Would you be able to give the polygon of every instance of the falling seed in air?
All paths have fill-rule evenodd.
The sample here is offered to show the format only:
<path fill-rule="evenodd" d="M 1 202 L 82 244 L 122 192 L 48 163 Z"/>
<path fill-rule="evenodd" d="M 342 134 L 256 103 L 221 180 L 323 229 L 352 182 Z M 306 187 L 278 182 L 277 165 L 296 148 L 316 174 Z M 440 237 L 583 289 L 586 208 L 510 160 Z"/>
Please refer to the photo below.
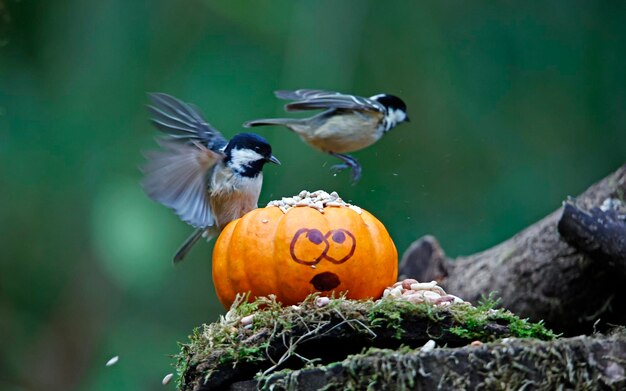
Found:
<path fill-rule="evenodd" d="M 162 384 L 165 385 L 169 384 L 173 376 L 173 373 L 168 373 L 162 380 Z"/>
<path fill-rule="evenodd" d="M 268 223 L 269 220 L 268 219 L 264 219 L 263 218 L 262 223 Z"/>
<path fill-rule="evenodd" d="M 115 356 L 113 357 L 107 361 L 106 366 L 108 367 L 116 364 L 119 360 L 119 356 Z"/>

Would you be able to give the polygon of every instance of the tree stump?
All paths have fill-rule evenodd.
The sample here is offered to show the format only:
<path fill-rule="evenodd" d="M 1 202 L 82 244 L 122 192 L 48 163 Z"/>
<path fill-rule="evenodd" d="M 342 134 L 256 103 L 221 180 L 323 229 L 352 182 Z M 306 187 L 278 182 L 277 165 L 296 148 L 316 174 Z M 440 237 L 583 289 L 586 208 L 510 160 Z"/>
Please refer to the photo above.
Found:
<path fill-rule="evenodd" d="M 436 239 L 430 235 L 415 242 L 404 255 L 400 267 L 400 273 L 421 281 L 436 280 L 449 291 L 469 301 L 474 301 L 495 291 L 501 299 L 500 305 L 523 317 L 545 321 L 546 325 L 567 335 L 575 335 L 592 332 L 594 324 L 598 327 L 607 324 L 626 324 L 626 301 L 619 298 L 626 298 L 626 228 L 623 203 L 626 195 L 626 165 L 594 185 L 575 199 L 567 200 L 563 207 L 506 241 L 486 251 L 452 260 L 447 258 Z"/>

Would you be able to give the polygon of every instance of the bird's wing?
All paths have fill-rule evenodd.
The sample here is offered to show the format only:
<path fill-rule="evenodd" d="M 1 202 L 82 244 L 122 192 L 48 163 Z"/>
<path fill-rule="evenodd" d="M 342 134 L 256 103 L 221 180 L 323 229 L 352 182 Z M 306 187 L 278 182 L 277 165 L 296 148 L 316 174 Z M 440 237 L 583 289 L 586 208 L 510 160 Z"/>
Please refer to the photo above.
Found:
<path fill-rule="evenodd" d="M 363 97 L 338 93 L 330 91 L 305 89 L 301 89 L 293 91 L 281 90 L 275 92 L 277 98 L 294 101 L 285 105 L 285 110 L 290 111 L 330 109 L 340 109 L 384 112 L 384 106 L 375 100 Z"/>
<path fill-rule="evenodd" d="M 184 102 L 172 96 L 162 93 L 150 93 L 148 96 L 152 104 L 147 106 L 151 116 L 151 122 L 160 130 L 167 134 L 168 138 L 179 140 L 191 144 L 199 142 L 210 150 L 215 151 L 219 151 L 227 144 L 227 140 L 222 136 L 220 132 L 209 124 L 203 117 L 195 106 Z"/>
<path fill-rule="evenodd" d="M 197 228 L 211 227 L 215 223 L 208 196 L 208 177 L 215 164 L 223 158 L 223 153 L 211 150 L 197 142 L 192 144 L 182 142 L 177 139 L 165 138 L 157 140 L 161 146 L 163 150 L 146 152 L 145 155 L 148 161 L 142 168 L 144 175 L 142 186 L 147 195 L 152 199 L 174 210 L 177 215 L 184 221 Z"/>

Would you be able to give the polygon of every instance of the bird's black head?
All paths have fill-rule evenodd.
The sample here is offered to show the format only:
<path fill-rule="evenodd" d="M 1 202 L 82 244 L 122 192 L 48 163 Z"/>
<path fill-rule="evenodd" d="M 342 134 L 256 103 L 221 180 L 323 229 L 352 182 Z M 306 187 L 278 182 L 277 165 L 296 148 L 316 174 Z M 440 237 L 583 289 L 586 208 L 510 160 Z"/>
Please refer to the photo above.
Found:
<path fill-rule="evenodd" d="M 279 164 L 281 163 L 272 154 L 272 149 L 270 144 L 262 137 L 251 133 L 241 133 L 234 136 L 227 145 L 224 151 L 226 157 L 224 161 L 231 168 L 241 175 L 247 177 L 255 177 L 261 172 L 264 165 L 269 162 Z"/>
<path fill-rule="evenodd" d="M 380 103 L 388 109 L 401 110 L 406 112 L 407 108 L 405 102 L 401 99 L 393 95 L 385 94 L 380 94 L 372 97 L 372 98 Z"/>
<path fill-rule="evenodd" d="M 410 121 L 407 112 L 407 106 L 403 100 L 393 95 L 385 94 L 379 94 L 369 98 L 375 100 L 384 106 L 386 110 L 386 115 L 388 123 L 388 128 L 387 130 L 395 126 L 400 123 Z"/>

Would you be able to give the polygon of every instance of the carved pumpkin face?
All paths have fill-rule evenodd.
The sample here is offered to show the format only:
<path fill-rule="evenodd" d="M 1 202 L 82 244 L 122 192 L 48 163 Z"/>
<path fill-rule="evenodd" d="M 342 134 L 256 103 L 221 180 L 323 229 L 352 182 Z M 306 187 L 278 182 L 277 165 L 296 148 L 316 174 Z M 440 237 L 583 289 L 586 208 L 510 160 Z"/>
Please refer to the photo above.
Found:
<path fill-rule="evenodd" d="M 254 210 L 227 225 L 216 242 L 213 253 L 213 280 L 219 299 L 227 309 L 232 303 L 237 293 L 251 291 L 251 298 L 273 294 L 285 305 L 297 304 L 312 292 L 321 292 L 325 295 L 347 291 L 347 297 L 352 299 L 379 298 L 386 287 L 391 285 L 397 280 L 397 251 L 384 226 L 372 215 L 363 209 L 360 213 L 346 206 L 326 207 L 323 213 L 311 207 L 295 207 L 284 212 L 275 205 Z"/>

